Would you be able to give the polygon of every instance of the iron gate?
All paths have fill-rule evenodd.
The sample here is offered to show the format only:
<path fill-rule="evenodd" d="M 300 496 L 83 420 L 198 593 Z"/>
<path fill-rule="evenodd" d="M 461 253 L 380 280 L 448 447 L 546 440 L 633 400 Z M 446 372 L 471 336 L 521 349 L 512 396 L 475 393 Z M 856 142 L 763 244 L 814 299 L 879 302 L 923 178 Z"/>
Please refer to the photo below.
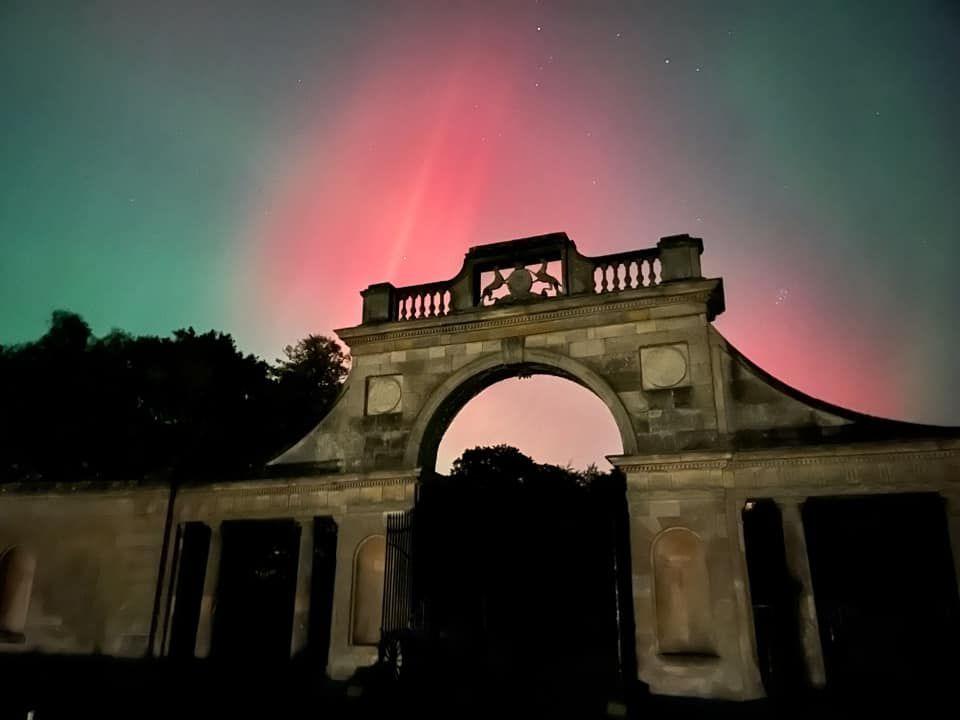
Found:
<path fill-rule="evenodd" d="M 380 661 L 390 667 L 394 675 L 399 675 L 404 659 L 406 640 L 416 625 L 413 597 L 413 536 L 414 510 L 388 514 L 386 528 L 386 550 L 380 650 Z"/>

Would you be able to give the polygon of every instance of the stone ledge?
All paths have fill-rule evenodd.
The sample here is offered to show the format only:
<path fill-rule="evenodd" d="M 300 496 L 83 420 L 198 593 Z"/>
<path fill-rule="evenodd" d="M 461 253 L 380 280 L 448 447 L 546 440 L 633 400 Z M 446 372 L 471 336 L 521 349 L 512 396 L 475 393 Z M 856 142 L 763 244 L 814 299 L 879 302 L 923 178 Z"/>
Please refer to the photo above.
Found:
<path fill-rule="evenodd" d="M 494 315 L 492 311 L 464 313 L 443 318 L 384 323 L 372 327 L 362 326 L 340 329 L 335 331 L 351 348 L 367 344 L 389 342 L 405 339 L 513 327 L 524 325 L 534 325 L 555 320 L 584 316 L 595 316 L 601 313 L 614 313 L 643 308 L 683 303 L 709 304 L 717 292 L 721 292 L 719 280 L 707 280 L 626 291 L 613 295 L 595 295 L 573 296 L 552 302 L 552 308 L 540 311 L 529 306 L 518 306 Z"/>
<path fill-rule="evenodd" d="M 179 493 L 179 497 L 229 495 L 242 497 L 251 495 L 260 496 L 309 494 L 318 491 L 333 491 L 357 488 L 402 485 L 415 482 L 419 475 L 419 470 L 399 470 L 337 475 L 330 475 L 323 477 L 300 477 L 281 480 L 259 480 L 222 483 L 184 488 Z"/>
<path fill-rule="evenodd" d="M 624 456 L 607 456 L 609 461 L 628 476 L 628 486 L 637 489 L 676 489 L 752 487 L 756 482 L 738 480 L 735 474 L 739 471 L 755 469 L 813 466 L 838 466 L 851 465 L 929 462 L 955 458 L 960 460 L 960 440 L 854 446 L 791 448 L 787 451 L 711 452 L 695 452 L 672 455 Z M 874 479 L 874 484 L 903 485 L 904 480 L 884 476 Z M 824 485 L 827 480 L 810 478 L 807 484 Z M 691 478 L 690 473 L 702 473 L 701 477 Z M 855 484 L 861 481 L 854 478 L 850 482 Z M 677 473 L 687 477 L 675 477 Z"/>

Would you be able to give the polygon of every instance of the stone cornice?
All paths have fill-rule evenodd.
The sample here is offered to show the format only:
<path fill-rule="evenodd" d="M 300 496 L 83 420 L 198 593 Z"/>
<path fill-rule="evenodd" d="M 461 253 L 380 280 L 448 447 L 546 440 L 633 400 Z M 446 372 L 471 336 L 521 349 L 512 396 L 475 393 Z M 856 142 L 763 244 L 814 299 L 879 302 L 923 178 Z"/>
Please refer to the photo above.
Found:
<path fill-rule="evenodd" d="M 635 297 L 622 300 L 609 300 L 607 295 L 587 296 L 592 301 L 584 303 L 570 304 L 571 299 L 558 308 L 552 301 L 553 308 L 536 312 L 539 305 L 527 306 L 520 312 L 496 316 L 477 313 L 472 317 L 462 316 L 448 316 L 444 318 L 396 322 L 369 327 L 360 326 L 336 330 L 337 334 L 351 347 L 362 345 L 438 335 L 464 334 L 480 330 L 487 330 L 539 324 L 564 319 L 595 315 L 607 312 L 619 312 L 673 304 L 686 303 L 706 304 L 717 291 L 718 281 L 700 281 L 697 288 L 667 294 L 661 291 L 652 293 L 648 289 L 628 292 Z M 710 288 L 702 288 L 703 282 L 714 283 Z"/>
<path fill-rule="evenodd" d="M 144 496 L 148 494 L 167 494 L 171 488 L 169 482 L 145 481 L 91 481 L 65 482 L 38 481 L 34 482 L 19 482 L 0 485 L 0 498 L 33 497 L 42 496 L 51 498 L 93 496 L 108 496 L 118 498 Z"/>
<path fill-rule="evenodd" d="M 228 495 L 236 497 L 257 496 L 257 497 L 307 495 L 317 492 L 334 491 L 372 487 L 401 486 L 415 482 L 419 473 L 415 470 L 406 470 L 363 474 L 331 475 L 324 477 L 301 477 L 282 480 L 257 480 L 222 483 L 184 488 L 178 494 L 184 498 L 199 496 Z"/>
<path fill-rule="evenodd" d="M 608 460 L 622 471 L 629 474 L 652 473 L 664 473 L 695 470 L 733 470 L 753 468 L 769 468 L 837 464 L 853 464 L 926 461 L 960 457 L 960 440 L 934 441 L 925 440 L 912 443 L 897 443 L 860 446 L 812 446 L 808 448 L 793 448 L 778 450 L 748 451 L 694 452 L 671 455 L 627 456 L 609 456 Z"/>

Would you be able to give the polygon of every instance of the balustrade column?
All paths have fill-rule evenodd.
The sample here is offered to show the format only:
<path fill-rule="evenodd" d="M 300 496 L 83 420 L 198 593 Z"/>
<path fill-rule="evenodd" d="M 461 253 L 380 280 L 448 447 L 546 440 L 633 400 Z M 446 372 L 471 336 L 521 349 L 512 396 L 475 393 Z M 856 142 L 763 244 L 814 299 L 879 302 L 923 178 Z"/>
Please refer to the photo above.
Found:
<path fill-rule="evenodd" d="M 815 687 L 823 687 L 825 683 L 825 670 L 811 574 L 803 526 L 799 499 L 789 498 L 777 500 L 782 519 L 787 566 L 791 574 L 801 585 L 799 601 L 799 615 L 801 638 L 809 681 Z"/>
<path fill-rule="evenodd" d="M 291 655 L 295 657 L 307 648 L 309 631 L 314 545 L 314 522 L 313 517 L 300 521 L 300 542 L 298 558 L 298 567 L 294 605 L 293 624 L 291 644 Z"/>
<path fill-rule="evenodd" d="M 195 656 L 199 658 L 205 658 L 209 656 L 211 648 L 213 619 L 216 601 L 216 595 L 219 578 L 222 540 L 220 521 L 215 521 L 210 524 L 211 535 L 198 623 L 195 650 Z"/>

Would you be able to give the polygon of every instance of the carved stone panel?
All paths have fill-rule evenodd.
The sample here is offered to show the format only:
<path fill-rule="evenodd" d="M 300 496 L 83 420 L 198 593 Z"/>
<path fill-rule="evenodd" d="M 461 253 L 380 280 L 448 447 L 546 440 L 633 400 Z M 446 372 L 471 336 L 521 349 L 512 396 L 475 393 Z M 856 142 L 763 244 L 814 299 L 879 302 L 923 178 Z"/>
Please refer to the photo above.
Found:
<path fill-rule="evenodd" d="M 641 348 L 640 355 L 642 386 L 644 390 L 657 390 L 688 386 L 691 384 L 688 370 L 689 362 L 689 351 L 686 343 L 672 344 Z"/>
<path fill-rule="evenodd" d="M 481 306 L 490 306 L 496 304 L 506 304 L 559 296 L 563 293 L 561 283 L 550 271 L 560 274 L 561 267 L 559 262 L 549 262 L 545 260 L 538 265 L 525 266 L 522 262 L 515 263 L 512 269 L 496 267 L 481 274 L 481 281 L 483 285 L 480 302 Z M 504 272 L 509 272 L 505 277 Z"/>
<path fill-rule="evenodd" d="M 385 375 L 371 377 L 367 379 L 366 415 L 378 415 L 402 412 L 402 375 Z"/>

